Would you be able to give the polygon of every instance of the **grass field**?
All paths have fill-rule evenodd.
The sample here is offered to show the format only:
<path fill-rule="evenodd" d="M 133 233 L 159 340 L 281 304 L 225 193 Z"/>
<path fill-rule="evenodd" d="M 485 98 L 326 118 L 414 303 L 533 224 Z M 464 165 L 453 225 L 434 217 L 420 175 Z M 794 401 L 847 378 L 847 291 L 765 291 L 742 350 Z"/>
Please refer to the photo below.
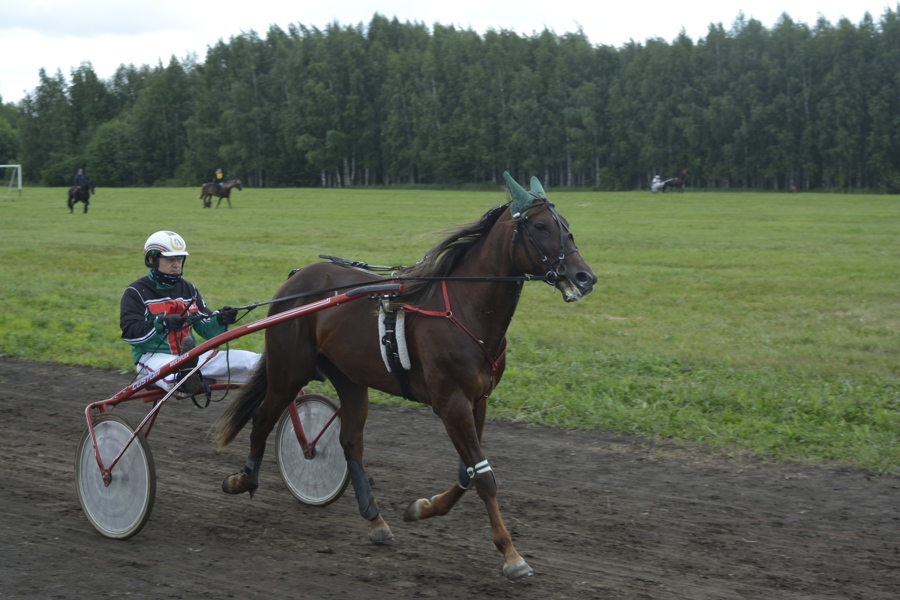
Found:
<path fill-rule="evenodd" d="M 870 195 L 711 193 L 562 193 L 548 192 L 571 225 L 582 254 L 601 279 L 593 295 L 571 306 L 543 283 L 528 284 L 510 331 L 507 375 L 491 399 L 490 416 L 568 427 L 617 430 L 700 444 L 734 453 L 809 461 L 830 461 L 900 475 L 900 235 L 900 198 Z M 291 270 L 330 254 L 377 264 L 408 264 L 419 260 L 449 225 L 476 220 L 489 208 L 505 201 L 503 192 L 361 190 L 249 189 L 233 193 L 234 208 L 202 209 L 196 189 L 99 189 L 88 214 L 67 212 L 64 189 L 32 188 L 0 198 L 0 354 L 17 358 L 130 370 L 130 353 L 118 332 L 118 301 L 125 286 L 144 273 L 141 256 L 144 239 L 156 229 L 173 229 L 186 238 L 191 253 L 185 272 L 213 308 L 268 300 Z M 236 346 L 259 351 L 263 337 L 247 336 Z"/>

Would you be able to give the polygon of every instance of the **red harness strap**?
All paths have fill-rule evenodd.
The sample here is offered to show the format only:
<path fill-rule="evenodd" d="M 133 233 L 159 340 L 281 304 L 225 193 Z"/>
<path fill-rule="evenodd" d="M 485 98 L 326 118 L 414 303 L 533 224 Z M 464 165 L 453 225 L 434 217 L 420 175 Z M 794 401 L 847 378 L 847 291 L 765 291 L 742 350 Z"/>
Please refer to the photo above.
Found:
<path fill-rule="evenodd" d="M 441 317 L 446 318 L 471 339 L 482 352 L 491 367 L 491 372 L 489 385 L 487 391 L 479 398 L 475 400 L 476 404 L 488 398 L 492 392 L 495 386 L 494 375 L 505 354 L 507 346 L 507 341 L 505 336 L 503 340 L 503 348 L 499 356 L 495 360 L 485 346 L 483 341 L 479 339 L 454 316 L 450 307 L 450 304 L 446 281 L 445 279 L 442 284 L 445 307 L 445 311 L 429 311 L 408 305 L 405 305 L 401 308 L 406 312 L 418 313 L 426 316 Z"/>

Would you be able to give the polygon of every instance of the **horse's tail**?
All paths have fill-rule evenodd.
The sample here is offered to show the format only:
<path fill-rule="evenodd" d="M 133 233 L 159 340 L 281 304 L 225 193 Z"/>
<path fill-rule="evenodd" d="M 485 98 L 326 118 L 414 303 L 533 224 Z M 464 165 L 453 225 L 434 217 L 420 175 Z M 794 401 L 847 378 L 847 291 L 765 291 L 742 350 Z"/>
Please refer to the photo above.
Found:
<path fill-rule="evenodd" d="M 215 434 L 215 438 L 219 448 L 223 448 L 232 442 L 239 432 L 253 416 L 265 397 L 268 386 L 265 355 L 263 354 L 260 358 L 248 381 L 238 390 L 236 397 L 228 407 L 213 424 L 211 429 Z"/>

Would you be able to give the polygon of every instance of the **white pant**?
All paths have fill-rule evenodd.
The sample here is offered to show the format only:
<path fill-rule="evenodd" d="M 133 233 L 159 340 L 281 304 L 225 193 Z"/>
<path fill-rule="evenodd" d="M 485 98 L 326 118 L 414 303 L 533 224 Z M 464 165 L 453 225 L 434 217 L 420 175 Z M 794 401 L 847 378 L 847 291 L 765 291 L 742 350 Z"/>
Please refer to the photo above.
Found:
<path fill-rule="evenodd" d="M 241 350 L 221 351 L 209 358 L 213 351 L 209 351 L 199 355 L 200 373 L 206 378 L 213 379 L 220 383 L 245 383 L 254 369 L 261 355 L 253 352 Z M 175 355 L 160 353 L 149 353 L 143 355 L 135 366 L 140 377 L 160 369 L 177 357 Z M 157 381 L 156 385 L 167 391 L 173 387 L 175 382 L 175 372 Z"/>

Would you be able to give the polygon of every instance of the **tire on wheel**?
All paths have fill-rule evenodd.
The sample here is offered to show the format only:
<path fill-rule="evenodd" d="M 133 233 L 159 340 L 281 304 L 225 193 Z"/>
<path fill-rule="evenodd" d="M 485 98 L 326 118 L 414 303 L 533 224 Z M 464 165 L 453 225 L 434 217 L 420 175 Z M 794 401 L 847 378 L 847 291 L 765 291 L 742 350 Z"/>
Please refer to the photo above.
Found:
<path fill-rule="evenodd" d="M 149 519 L 154 503 L 156 487 L 155 467 L 149 445 L 142 433 L 137 434 L 111 472 L 110 485 L 105 485 L 97 462 L 89 429 L 85 428 L 78 445 L 75 460 L 75 482 L 77 494 L 84 513 L 95 529 L 106 537 L 116 539 L 127 539 L 138 533 Z M 93 426 L 101 459 L 107 468 L 133 436 L 134 430 L 123 418 L 107 413 L 96 418 Z"/>
<path fill-rule="evenodd" d="M 349 472 L 340 441 L 340 416 L 329 423 L 339 407 L 328 397 L 316 394 L 299 396 L 295 401 L 305 436 L 311 444 L 318 437 L 312 458 L 306 458 L 297 438 L 289 410 L 285 410 L 277 425 L 277 461 L 281 478 L 293 496 L 305 504 L 316 506 L 325 506 L 337 500 L 344 493 L 349 481 Z"/>

